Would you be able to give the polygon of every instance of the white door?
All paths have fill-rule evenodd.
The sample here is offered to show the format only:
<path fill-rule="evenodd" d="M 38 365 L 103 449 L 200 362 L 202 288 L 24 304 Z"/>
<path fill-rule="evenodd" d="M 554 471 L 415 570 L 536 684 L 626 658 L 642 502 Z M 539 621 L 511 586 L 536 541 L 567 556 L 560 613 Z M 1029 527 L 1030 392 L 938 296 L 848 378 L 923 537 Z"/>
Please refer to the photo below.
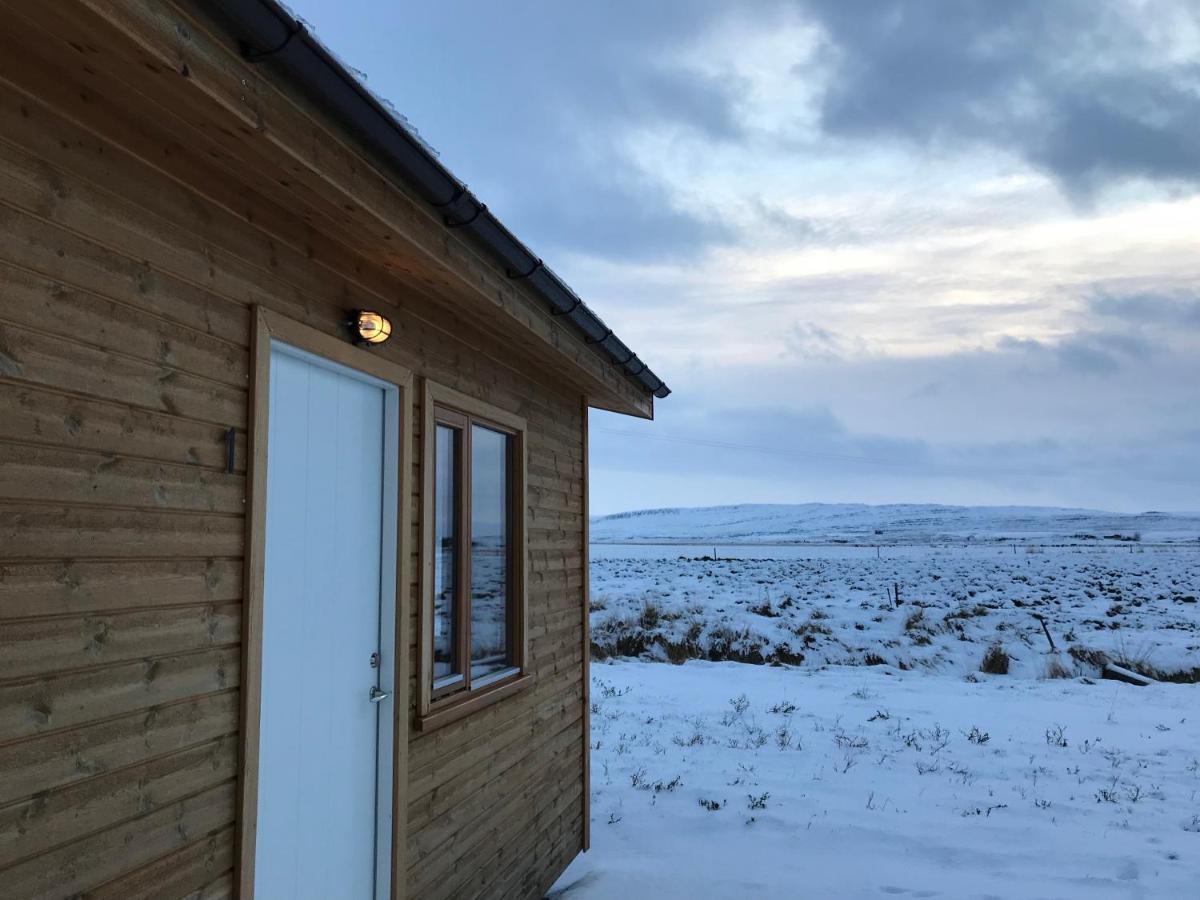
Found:
<path fill-rule="evenodd" d="M 387 896 L 389 876 L 391 758 L 394 622 L 397 392 L 395 387 L 274 341 L 270 361 L 257 826 L 254 878 L 257 900 L 285 898 L 370 898 Z"/>

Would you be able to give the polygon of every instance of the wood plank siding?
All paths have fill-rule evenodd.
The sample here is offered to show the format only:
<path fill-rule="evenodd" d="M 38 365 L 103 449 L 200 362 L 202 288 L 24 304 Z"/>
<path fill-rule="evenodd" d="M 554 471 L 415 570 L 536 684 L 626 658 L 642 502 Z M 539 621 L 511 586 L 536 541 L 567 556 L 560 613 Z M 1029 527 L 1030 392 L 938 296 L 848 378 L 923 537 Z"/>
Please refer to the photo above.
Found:
<path fill-rule="evenodd" d="M 0 0 L 0 895 L 7 897 L 227 897 L 236 893 L 238 789 L 250 408 L 255 306 L 340 337 L 348 308 L 374 307 L 394 318 L 393 340 L 370 351 L 414 372 L 527 420 L 528 669 L 532 687 L 432 732 L 410 731 L 403 792 L 407 895 L 422 898 L 539 898 L 584 844 L 586 728 L 586 404 L 646 412 L 647 399 L 456 236 L 345 135 L 265 67 L 248 67 L 224 34 L 191 3 Z M 408 659 L 416 661 L 422 465 L 421 390 L 415 390 L 401 489 L 409 509 Z M 410 670 L 407 710 L 413 716 L 419 691 Z M 227 471 L 226 432 L 237 435 L 232 471 Z"/>

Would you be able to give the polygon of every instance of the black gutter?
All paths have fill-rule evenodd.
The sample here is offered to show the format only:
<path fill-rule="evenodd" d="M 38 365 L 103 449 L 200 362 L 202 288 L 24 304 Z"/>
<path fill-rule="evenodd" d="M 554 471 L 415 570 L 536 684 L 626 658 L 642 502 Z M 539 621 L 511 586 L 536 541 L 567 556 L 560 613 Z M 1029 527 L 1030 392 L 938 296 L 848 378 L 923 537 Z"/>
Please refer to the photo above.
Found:
<path fill-rule="evenodd" d="M 548 303 L 552 314 L 571 324 L 587 343 L 595 345 L 634 382 L 660 399 L 670 395 L 670 390 L 567 285 L 501 223 L 465 185 L 453 176 L 422 142 L 276 0 L 203 0 L 204 4 L 238 41 L 244 57 L 251 62 L 270 61 L 345 125 L 347 129 L 392 166 L 419 195 L 439 212 L 446 227 L 460 230 L 474 238 L 512 280 L 525 280 Z"/>

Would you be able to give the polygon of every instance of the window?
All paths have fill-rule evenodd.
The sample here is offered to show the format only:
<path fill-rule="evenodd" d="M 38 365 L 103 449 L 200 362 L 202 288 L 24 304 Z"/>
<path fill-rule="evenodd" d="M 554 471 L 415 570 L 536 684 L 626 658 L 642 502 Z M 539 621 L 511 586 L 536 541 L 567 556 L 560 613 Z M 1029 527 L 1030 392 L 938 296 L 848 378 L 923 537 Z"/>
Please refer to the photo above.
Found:
<path fill-rule="evenodd" d="M 426 383 L 426 448 L 424 482 L 427 497 L 425 531 L 423 646 L 420 723 L 425 728 L 457 718 L 484 704 L 505 696 L 524 682 L 524 421 L 449 389 Z"/>

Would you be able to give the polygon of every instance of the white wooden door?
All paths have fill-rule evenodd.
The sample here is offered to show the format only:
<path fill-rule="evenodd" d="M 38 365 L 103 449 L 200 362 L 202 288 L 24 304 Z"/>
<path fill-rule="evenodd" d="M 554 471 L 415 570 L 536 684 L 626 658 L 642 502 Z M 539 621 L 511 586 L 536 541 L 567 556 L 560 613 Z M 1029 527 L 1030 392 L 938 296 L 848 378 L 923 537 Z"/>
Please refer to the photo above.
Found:
<path fill-rule="evenodd" d="M 272 341 L 269 383 L 268 444 L 255 887 L 257 900 L 285 898 L 370 898 L 387 896 L 390 825 L 392 698 L 393 685 L 396 471 L 396 390 L 383 382 Z"/>

